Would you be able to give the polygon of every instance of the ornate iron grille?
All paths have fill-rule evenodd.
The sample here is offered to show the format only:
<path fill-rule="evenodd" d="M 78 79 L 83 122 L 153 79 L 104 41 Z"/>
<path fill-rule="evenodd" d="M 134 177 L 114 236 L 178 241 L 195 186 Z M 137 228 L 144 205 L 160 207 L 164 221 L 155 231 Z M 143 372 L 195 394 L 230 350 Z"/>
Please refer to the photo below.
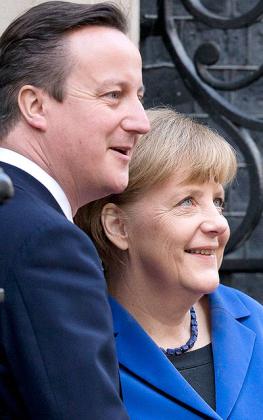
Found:
<path fill-rule="evenodd" d="M 263 1 L 222 0 L 218 2 L 206 0 L 162 0 L 148 3 L 141 1 L 141 48 L 144 64 L 144 77 L 146 88 L 146 107 L 161 104 L 172 105 L 179 111 L 191 114 L 216 127 L 238 151 L 239 167 L 237 181 L 227 190 L 227 204 L 226 213 L 232 232 L 222 267 L 222 273 L 244 272 L 263 273 L 263 250 L 262 243 L 263 225 L 262 220 L 263 198 L 262 136 L 263 126 L 263 115 L 260 105 L 263 92 L 263 66 L 259 52 L 263 44 L 263 24 L 261 20 L 263 16 Z M 257 42 L 253 41 L 253 36 L 258 36 Z M 253 105 L 253 97 L 258 99 Z M 224 54 L 224 48 L 229 50 Z"/>

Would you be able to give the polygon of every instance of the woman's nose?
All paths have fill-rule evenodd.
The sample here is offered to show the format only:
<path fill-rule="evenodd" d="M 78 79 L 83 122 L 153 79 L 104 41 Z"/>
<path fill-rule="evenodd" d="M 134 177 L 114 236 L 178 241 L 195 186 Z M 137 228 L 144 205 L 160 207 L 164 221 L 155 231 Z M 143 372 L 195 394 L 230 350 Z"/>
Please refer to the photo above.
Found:
<path fill-rule="evenodd" d="M 217 208 L 214 207 L 214 209 L 210 209 L 205 211 L 203 215 L 203 221 L 201 224 L 201 228 L 203 232 L 207 234 L 211 234 L 213 236 L 218 236 L 222 235 L 227 232 L 229 232 L 229 227 L 228 223 L 226 219 L 220 212 Z"/>

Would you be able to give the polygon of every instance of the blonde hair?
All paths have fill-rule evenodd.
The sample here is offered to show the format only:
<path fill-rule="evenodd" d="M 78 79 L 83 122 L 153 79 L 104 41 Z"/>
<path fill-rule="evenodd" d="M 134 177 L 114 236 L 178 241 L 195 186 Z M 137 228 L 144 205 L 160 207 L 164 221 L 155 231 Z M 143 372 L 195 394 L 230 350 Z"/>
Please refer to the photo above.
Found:
<path fill-rule="evenodd" d="M 102 210 L 105 204 L 111 202 L 121 206 L 131 203 L 139 199 L 146 190 L 170 177 L 173 172 L 179 169 L 184 182 L 193 182 L 202 183 L 212 180 L 225 186 L 233 180 L 237 169 L 237 164 L 235 152 L 228 142 L 212 130 L 188 117 L 184 116 L 169 108 L 157 108 L 146 111 L 151 125 L 151 130 L 140 138 L 132 157 L 129 170 L 129 183 L 127 188 L 123 193 L 109 196 L 86 205 L 79 211 L 76 217 L 76 222 L 93 240 L 103 261 L 106 271 L 111 264 L 124 262 L 124 252 L 119 250 L 109 241 L 104 233 L 100 218 Z"/>

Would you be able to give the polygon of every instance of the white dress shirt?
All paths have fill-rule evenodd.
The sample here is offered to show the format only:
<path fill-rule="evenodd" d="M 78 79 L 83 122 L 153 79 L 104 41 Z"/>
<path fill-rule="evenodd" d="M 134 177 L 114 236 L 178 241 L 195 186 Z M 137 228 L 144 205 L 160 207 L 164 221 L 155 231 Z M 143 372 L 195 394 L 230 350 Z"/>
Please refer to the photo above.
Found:
<path fill-rule="evenodd" d="M 0 147 L 0 161 L 7 163 L 21 169 L 29 174 L 36 179 L 48 189 L 48 190 L 55 199 L 61 208 L 67 219 L 73 222 L 73 217 L 71 207 L 69 201 L 64 192 L 60 186 L 54 178 L 53 178 L 39 166 L 35 163 L 22 155 L 18 153 L 8 149 Z"/>

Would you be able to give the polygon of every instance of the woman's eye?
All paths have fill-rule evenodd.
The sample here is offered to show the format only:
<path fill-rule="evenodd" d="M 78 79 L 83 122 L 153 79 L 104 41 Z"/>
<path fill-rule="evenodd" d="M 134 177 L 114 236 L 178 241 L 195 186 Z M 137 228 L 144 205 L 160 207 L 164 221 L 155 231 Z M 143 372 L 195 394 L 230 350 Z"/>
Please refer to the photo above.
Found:
<path fill-rule="evenodd" d="M 224 200 L 221 198 L 217 198 L 214 200 L 214 204 L 216 208 L 218 208 L 221 213 L 223 212 L 224 208 Z"/>
<path fill-rule="evenodd" d="M 189 207 L 193 205 L 194 203 L 193 199 L 190 197 L 188 197 L 184 199 L 178 204 L 181 206 L 185 207 Z"/>

